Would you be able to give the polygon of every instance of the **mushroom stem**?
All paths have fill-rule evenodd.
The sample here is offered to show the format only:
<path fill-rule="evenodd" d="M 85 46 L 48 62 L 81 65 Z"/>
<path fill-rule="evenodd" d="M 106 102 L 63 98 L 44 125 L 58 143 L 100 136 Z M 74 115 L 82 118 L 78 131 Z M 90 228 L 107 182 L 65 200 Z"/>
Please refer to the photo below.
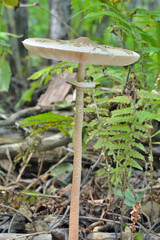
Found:
<path fill-rule="evenodd" d="M 72 185 L 71 202 L 70 211 L 69 232 L 69 240 L 78 240 L 79 230 L 79 204 L 80 190 L 81 180 L 82 150 L 82 137 L 83 117 L 83 109 L 84 93 L 84 89 L 82 88 L 76 87 L 76 112 L 75 116 L 74 137 L 74 153 L 73 170 Z M 85 64 L 81 63 L 79 63 L 78 70 L 78 77 L 77 81 L 79 82 L 83 82 L 84 81 L 85 73 Z"/>

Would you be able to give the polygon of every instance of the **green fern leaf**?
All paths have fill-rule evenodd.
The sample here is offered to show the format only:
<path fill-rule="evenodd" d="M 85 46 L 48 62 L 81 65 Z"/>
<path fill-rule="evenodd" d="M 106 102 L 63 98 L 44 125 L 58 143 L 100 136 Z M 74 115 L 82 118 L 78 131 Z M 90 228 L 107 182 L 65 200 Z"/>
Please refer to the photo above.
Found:
<path fill-rule="evenodd" d="M 133 108 L 129 107 L 128 108 L 124 108 L 112 111 L 112 115 L 113 117 L 123 115 L 133 114 L 134 110 Z"/>
<path fill-rule="evenodd" d="M 109 104 L 111 102 L 115 103 L 130 104 L 132 101 L 131 97 L 127 96 L 117 96 L 113 98 L 108 100 Z"/>
<path fill-rule="evenodd" d="M 106 123 L 115 125 L 121 123 L 132 122 L 133 120 L 133 116 L 129 115 L 130 116 L 118 117 L 114 117 L 107 119 L 106 118 Z"/>
<path fill-rule="evenodd" d="M 138 121 L 142 123 L 150 119 L 154 119 L 155 118 L 155 114 L 144 110 L 140 111 L 136 111 L 135 116 L 136 114 L 136 117 L 140 120 Z"/>
<path fill-rule="evenodd" d="M 145 99 L 160 100 L 160 95 L 158 94 L 153 93 L 148 91 L 142 90 L 137 90 L 137 95 L 141 98 Z"/>
<path fill-rule="evenodd" d="M 135 129 L 138 130 L 142 131 L 143 132 L 147 132 L 153 128 L 153 126 L 145 123 L 143 126 L 141 123 L 141 126 L 138 122 L 135 126 Z"/>
<path fill-rule="evenodd" d="M 131 131 L 131 129 L 128 124 L 124 123 L 124 124 L 113 125 L 108 128 L 112 131 L 119 131 L 122 132 L 120 131 L 129 132 Z"/>
<path fill-rule="evenodd" d="M 144 156 L 140 153 L 134 149 L 132 149 L 129 151 L 129 155 L 134 158 L 140 159 L 141 160 L 145 160 Z"/>
<path fill-rule="evenodd" d="M 147 153 L 147 152 L 143 144 L 142 143 L 132 142 L 131 145 L 133 147 L 135 147 L 141 150 L 146 153 Z"/>
<path fill-rule="evenodd" d="M 114 135 L 112 138 L 112 140 L 120 140 L 125 141 L 129 138 L 130 134 L 128 133 L 121 133 Z"/>
<path fill-rule="evenodd" d="M 126 166 L 128 166 L 136 168 L 140 170 L 144 170 L 143 169 L 137 162 L 137 161 L 132 158 L 130 158 L 123 164 Z"/>

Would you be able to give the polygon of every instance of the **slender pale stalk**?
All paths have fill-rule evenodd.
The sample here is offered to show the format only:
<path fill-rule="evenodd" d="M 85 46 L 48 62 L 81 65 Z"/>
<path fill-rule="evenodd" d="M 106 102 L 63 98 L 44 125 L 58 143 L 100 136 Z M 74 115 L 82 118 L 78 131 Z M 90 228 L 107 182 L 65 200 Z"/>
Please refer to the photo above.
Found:
<path fill-rule="evenodd" d="M 78 240 L 79 228 L 79 199 L 80 195 L 81 175 L 82 155 L 82 137 L 83 117 L 83 107 L 84 95 L 84 91 L 82 88 L 76 87 L 76 113 L 75 117 L 74 138 L 74 156 L 73 167 L 72 185 L 71 202 L 70 211 L 69 232 L 69 240 Z M 85 73 L 85 65 L 81 63 L 80 63 L 78 67 L 78 77 L 77 81 L 79 82 L 83 82 L 84 81 Z"/>

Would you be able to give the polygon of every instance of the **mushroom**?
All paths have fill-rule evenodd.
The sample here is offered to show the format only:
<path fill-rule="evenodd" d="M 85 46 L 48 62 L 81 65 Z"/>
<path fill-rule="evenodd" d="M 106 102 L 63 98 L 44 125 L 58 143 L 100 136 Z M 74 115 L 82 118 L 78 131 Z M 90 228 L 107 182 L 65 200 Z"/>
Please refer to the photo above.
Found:
<path fill-rule="evenodd" d="M 26 48 L 30 51 L 44 58 L 58 60 L 58 61 L 73 62 L 78 63 L 78 73 L 77 80 L 70 79 L 67 83 L 74 85 L 76 88 L 76 112 L 75 116 L 74 137 L 74 153 L 72 185 L 71 202 L 70 212 L 69 231 L 69 240 L 78 240 L 79 224 L 79 199 L 80 195 L 81 173 L 82 149 L 82 136 L 83 114 L 83 106 L 84 92 L 85 88 L 93 88 L 95 85 L 95 83 L 84 83 L 85 73 L 85 65 L 88 64 L 101 65 L 124 66 L 129 65 L 135 62 L 139 59 L 139 55 L 135 52 L 129 50 L 107 46 L 108 45 L 98 45 L 93 42 L 87 37 L 80 37 L 74 40 L 57 40 L 36 38 L 26 39 L 23 43 Z"/>

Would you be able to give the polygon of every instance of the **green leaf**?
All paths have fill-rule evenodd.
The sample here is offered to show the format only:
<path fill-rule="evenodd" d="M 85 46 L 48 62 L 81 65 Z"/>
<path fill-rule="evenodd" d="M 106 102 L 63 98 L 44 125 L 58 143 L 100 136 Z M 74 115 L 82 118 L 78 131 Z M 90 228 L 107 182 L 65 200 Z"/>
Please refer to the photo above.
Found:
<path fill-rule="evenodd" d="M 66 116 L 61 115 L 53 113 L 43 113 L 45 114 L 41 114 L 34 116 L 32 116 L 27 118 L 22 121 L 21 121 L 20 125 L 23 126 L 30 126 L 42 124 L 48 124 L 56 126 L 58 126 L 58 124 L 63 123 L 67 123 L 65 122 L 71 123 L 73 119 L 72 117 Z"/>
<path fill-rule="evenodd" d="M 10 82 L 11 75 L 11 71 L 10 67 L 8 63 L 4 58 L 5 57 L 1 57 L 0 60 L 0 91 L 8 91 Z"/>
<path fill-rule="evenodd" d="M 61 175 L 68 172 L 68 173 L 73 171 L 73 164 L 69 163 L 62 163 L 60 164 L 55 168 L 52 170 L 51 171 L 51 175 L 54 177 L 61 177 Z"/>
<path fill-rule="evenodd" d="M 120 124 L 111 126 L 110 125 L 109 130 L 114 131 L 119 131 L 130 132 L 131 130 L 131 129 L 128 124 L 124 123 L 125 124 Z"/>
<path fill-rule="evenodd" d="M 145 160 L 144 156 L 136 150 L 135 149 L 131 149 L 129 152 L 129 155 L 133 157 L 138 159 Z"/>
<path fill-rule="evenodd" d="M 121 123 L 132 122 L 133 120 L 133 116 L 129 115 L 129 116 L 113 117 L 108 119 L 106 119 L 106 123 L 112 124 L 116 124 L 114 125 Z"/>
<path fill-rule="evenodd" d="M 122 103 L 123 105 L 123 103 L 126 104 L 130 104 L 132 100 L 131 97 L 127 96 L 117 96 L 113 98 L 108 100 L 108 102 Z"/>
<path fill-rule="evenodd" d="M 140 170 L 144 170 L 143 169 L 133 158 L 131 158 L 125 162 L 126 167 L 127 166 L 130 166 L 136 168 Z"/>
<path fill-rule="evenodd" d="M 133 142 L 132 141 L 131 146 L 138 148 L 146 153 L 147 153 L 147 152 L 143 144 L 141 143 Z"/>
<path fill-rule="evenodd" d="M 5 113 L 5 110 L 1 108 L 0 109 L 0 113 Z"/>
<path fill-rule="evenodd" d="M 5 6 L 6 5 L 12 7 L 17 7 L 19 4 L 20 0 L 4 0 Z M 0 1 L 2 4 L 3 0 L 0 0 Z"/>
<path fill-rule="evenodd" d="M 155 119 L 156 114 L 155 116 L 155 114 L 148 111 L 143 110 L 141 111 L 136 111 L 136 113 L 135 113 L 137 118 L 139 119 L 139 122 L 143 122 L 142 123 L 148 120 Z"/>
<path fill-rule="evenodd" d="M 143 235 L 140 229 L 139 232 L 135 234 L 136 235 L 132 238 L 135 240 L 143 240 L 144 238 L 143 239 Z"/>
<path fill-rule="evenodd" d="M 133 194 L 129 188 L 128 188 L 125 193 L 125 199 L 124 204 L 126 204 L 128 206 L 132 207 L 135 203 L 135 199 Z"/>
<path fill-rule="evenodd" d="M 160 130 L 158 130 L 158 131 L 154 133 L 151 137 L 153 137 L 160 133 Z"/>
<path fill-rule="evenodd" d="M 133 206 L 135 203 L 135 199 L 133 194 L 129 188 L 128 187 L 125 193 L 125 199 L 124 204 L 125 204 L 130 207 L 134 207 Z M 123 197 L 123 196 L 122 192 L 120 188 L 118 188 L 116 194 L 121 197 Z"/>
<path fill-rule="evenodd" d="M 133 114 L 134 110 L 134 108 L 128 107 L 130 108 L 125 108 L 119 109 L 112 111 L 112 116 L 117 116 L 124 115 Z"/>
<path fill-rule="evenodd" d="M 36 200 L 36 196 L 32 195 L 26 195 L 24 194 L 23 197 L 23 201 L 25 202 L 29 201 L 29 203 L 34 203 Z M 34 191 L 24 190 L 23 189 L 22 194 L 24 193 L 30 193 L 33 194 L 31 193 L 38 195 L 40 196 L 38 197 L 43 197 L 43 194 L 37 191 L 32 190 Z"/>
<path fill-rule="evenodd" d="M 0 38 L 5 39 L 5 40 L 9 38 L 7 37 L 10 36 L 16 38 L 20 38 L 24 35 L 17 35 L 12 33 L 6 32 L 0 32 Z"/>

